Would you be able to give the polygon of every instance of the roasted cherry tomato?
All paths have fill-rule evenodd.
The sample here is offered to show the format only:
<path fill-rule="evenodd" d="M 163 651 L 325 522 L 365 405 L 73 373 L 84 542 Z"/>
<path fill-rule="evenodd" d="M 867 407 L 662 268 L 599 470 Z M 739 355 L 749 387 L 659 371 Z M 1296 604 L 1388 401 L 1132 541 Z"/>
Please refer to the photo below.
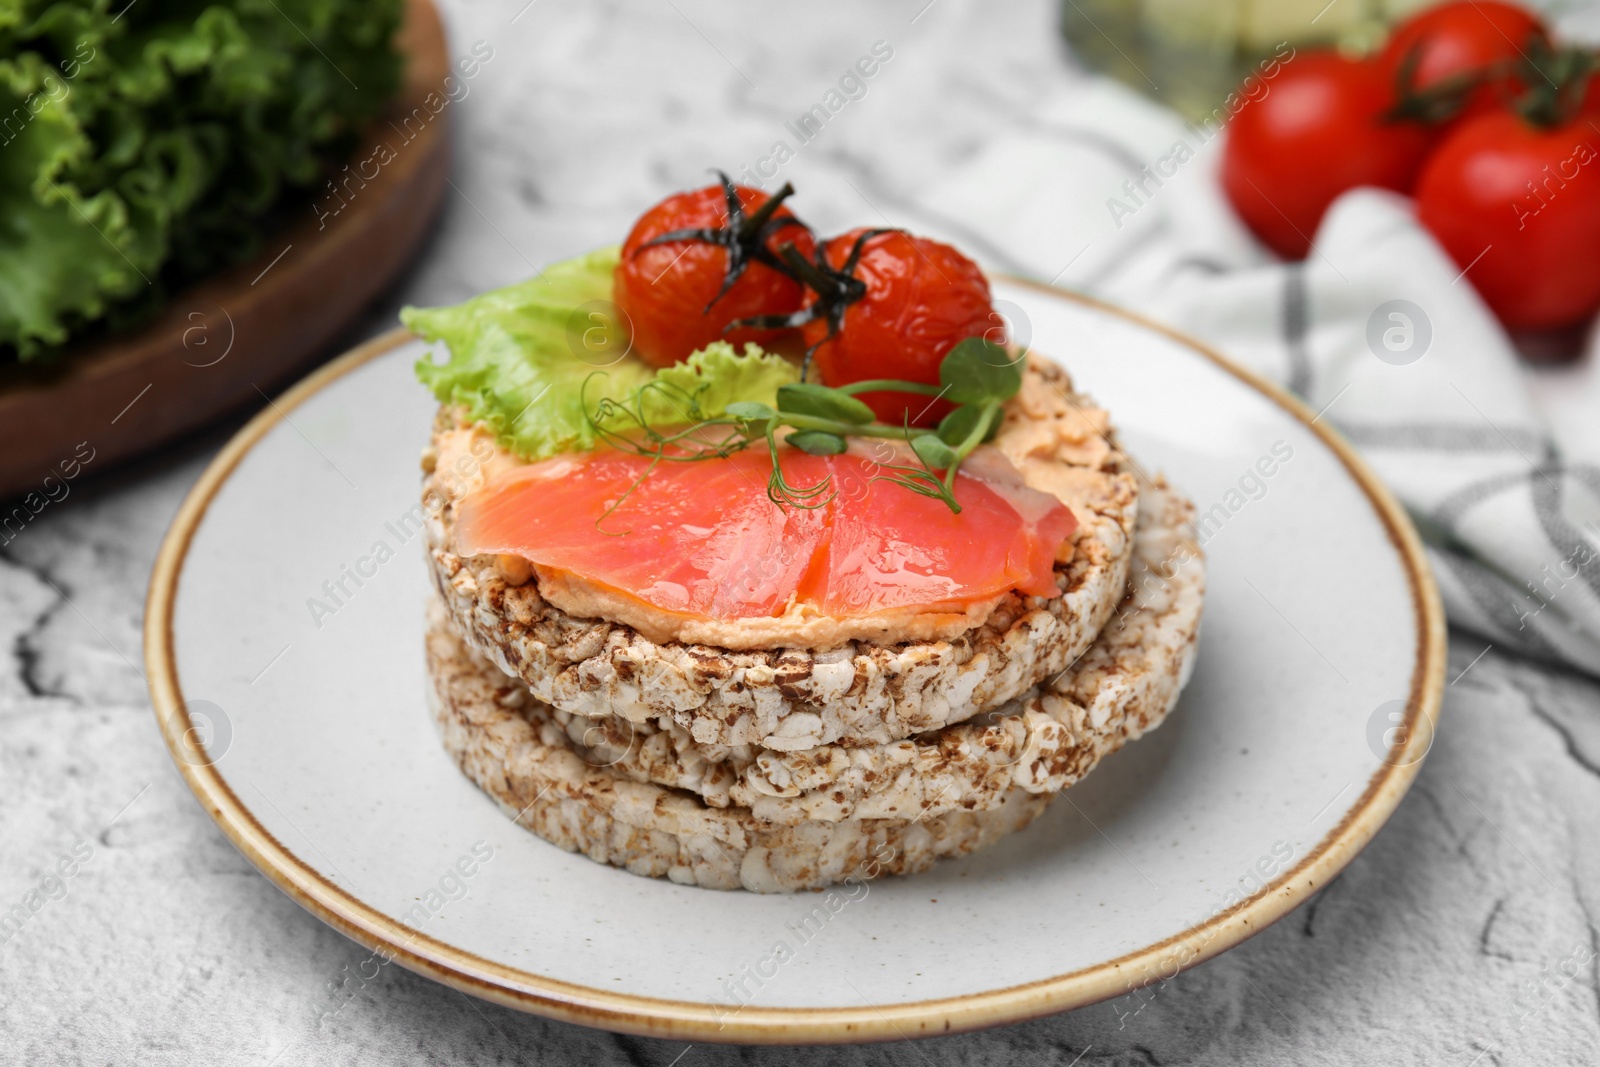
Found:
<path fill-rule="evenodd" d="M 827 241 L 822 252 L 833 279 L 852 278 L 858 285 L 820 286 L 807 292 L 807 310 L 827 311 L 817 305 L 835 301 L 833 314 L 821 313 L 801 327 L 823 384 L 835 387 L 870 379 L 893 379 L 937 385 L 942 357 L 962 339 L 987 335 L 995 341 L 1004 341 L 1003 322 L 994 311 L 987 279 L 975 263 L 950 246 L 898 231 L 857 230 Z M 916 394 L 886 391 L 859 394 L 881 421 L 896 424 L 933 425 L 953 408 L 952 404 Z"/>
<path fill-rule="evenodd" d="M 1377 64 L 1349 59 L 1330 51 L 1307 51 L 1285 64 L 1266 95 L 1245 106 L 1229 125 L 1221 173 L 1224 189 L 1241 217 L 1264 243 L 1286 258 L 1304 258 L 1326 208 L 1342 193 L 1359 185 L 1409 191 L 1431 141 L 1429 130 L 1419 122 L 1386 118 L 1394 102 L 1388 78 Z"/>
<path fill-rule="evenodd" d="M 1538 16 L 1522 7 L 1497 0 L 1453 0 L 1418 13 L 1396 25 L 1378 58 L 1394 89 L 1408 94 L 1446 89 L 1451 85 L 1475 81 L 1457 114 L 1461 120 L 1502 108 L 1524 85 L 1517 69 L 1525 58 L 1549 46 L 1549 34 Z"/>
<path fill-rule="evenodd" d="M 1515 113 L 1498 112 L 1476 118 L 1456 129 L 1434 153 L 1417 182 L 1418 217 L 1457 262 L 1498 317 L 1508 328 L 1553 329 L 1580 323 L 1600 308 L 1600 135 L 1591 124 L 1595 115 L 1579 114 L 1552 128 L 1538 128 Z"/>
<path fill-rule="evenodd" d="M 653 365 L 669 366 L 719 338 L 741 347 L 745 342 L 770 343 L 781 331 L 747 328 L 728 330 L 730 323 L 755 316 L 788 314 L 801 308 L 804 287 L 777 267 L 776 247 L 789 242 L 809 256 L 815 246 L 809 233 L 781 202 L 793 190 L 786 187 L 773 198 L 758 189 L 733 185 L 724 178 L 724 183 L 670 196 L 649 210 L 637 221 L 624 244 L 614 279 L 614 301 L 631 326 L 634 352 Z"/>

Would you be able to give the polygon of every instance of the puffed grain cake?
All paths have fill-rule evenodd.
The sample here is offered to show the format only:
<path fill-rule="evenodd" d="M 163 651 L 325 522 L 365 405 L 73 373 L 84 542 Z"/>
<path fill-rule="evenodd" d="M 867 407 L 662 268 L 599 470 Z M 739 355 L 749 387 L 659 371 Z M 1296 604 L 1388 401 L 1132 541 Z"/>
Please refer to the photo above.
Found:
<path fill-rule="evenodd" d="M 1027 825 L 1044 810 L 1048 798 L 1015 789 L 1000 806 L 978 813 L 956 812 L 921 820 L 859 820 L 779 826 L 763 822 L 744 809 L 711 809 L 690 793 L 628 779 L 607 768 L 585 764 L 558 728 L 542 734 L 521 711 L 530 698 L 526 686 L 501 672 L 466 647 L 437 606 L 426 641 L 432 705 L 445 747 L 465 773 L 515 821 L 556 846 L 635 873 L 708 888 L 779 892 L 818 889 L 848 880 L 924 871 L 940 858 L 968 853 Z"/>
<path fill-rule="evenodd" d="M 839 788 L 757 800 L 756 807 L 713 807 L 693 791 L 632 778 L 613 753 L 574 743 L 560 715 L 464 644 L 442 604 L 431 605 L 428 656 L 436 718 L 446 745 L 464 772 L 519 823 L 558 846 L 637 873 L 705 887 L 773 892 L 820 888 L 840 881 L 925 870 L 941 857 L 967 854 L 1029 824 L 1058 792 L 1080 779 L 1107 754 L 1158 725 L 1173 705 L 1192 665 L 1204 587 L 1203 561 L 1191 536 L 1192 505 L 1161 485 L 1149 486 L 1130 588 L 1115 619 L 1071 671 L 1017 706 L 909 743 L 955 757 L 931 773 L 913 758 L 905 776 L 875 790 L 852 762 L 834 782 Z M 957 790 L 949 802 L 933 790 Z"/>
<path fill-rule="evenodd" d="M 507 673 L 522 678 L 537 698 L 571 714 L 599 718 L 619 715 L 634 723 L 681 728 L 698 744 L 802 751 L 828 744 L 881 745 L 958 722 L 1017 698 L 1077 660 L 1110 618 L 1125 586 L 1139 491 L 1136 476 L 1102 410 L 1076 391 L 1060 366 L 1034 357 L 1025 371 L 1023 391 L 1009 403 L 996 444 L 1034 486 L 1072 494 L 1079 527 L 1071 560 L 1055 567 L 1063 596 L 1046 599 L 1009 594 L 981 625 L 954 639 L 877 644 L 858 641 L 823 650 L 798 648 L 736 651 L 713 646 L 651 641 L 624 624 L 568 615 L 541 596 L 536 579 L 513 584 L 489 556 L 462 558 L 452 550 L 453 506 L 435 471 L 427 471 L 423 499 L 446 502 L 428 511 L 425 526 L 431 576 L 462 637 Z M 446 410 L 435 433 L 457 425 Z"/>

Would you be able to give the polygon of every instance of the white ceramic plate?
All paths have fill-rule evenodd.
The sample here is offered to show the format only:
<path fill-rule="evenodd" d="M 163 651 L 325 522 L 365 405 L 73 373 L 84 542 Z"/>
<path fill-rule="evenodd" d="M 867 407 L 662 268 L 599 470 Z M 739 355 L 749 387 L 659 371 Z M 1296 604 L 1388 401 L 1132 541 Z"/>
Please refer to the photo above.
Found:
<path fill-rule="evenodd" d="M 561 851 L 510 823 L 443 752 L 426 708 L 422 639 L 426 584 L 419 536 L 408 525 L 434 405 L 410 372 L 423 347 L 401 333 L 378 339 L 321 370 L 260 414 L 209 467 L 177 517 L 153 574 L 145 641 L 154 705 L 178 767 L 227 835 L 265 874 L 317 916 L 389 959 L 475 995 L 573 1022 L 695 1040 L 791 1042 L 890 1038 L 998 1024 L 1122 995 L 1232 946 L 1288 912 L 1351 860 L 1398 804 L 1431 740 L 1442 681 L 1445 636 L 1438 601 L 1410 523 L 1363 465 L 1298 403 L 1182 337 L 1069 295 L 1002 279 L 996 291 L 1026 323 L 1035 350 L 1063 359 L 1080 384 L 1111 410 L 1133 455 L 1148 469 L 1163 471 L 1207 512 L 1210 582 L 1198 667 L 1177 710 L 1160 730 L 1112 757 L 1030 828 L 984 853 L 840 895 L 763 896 L 702 890 L 634 876 Z"/>

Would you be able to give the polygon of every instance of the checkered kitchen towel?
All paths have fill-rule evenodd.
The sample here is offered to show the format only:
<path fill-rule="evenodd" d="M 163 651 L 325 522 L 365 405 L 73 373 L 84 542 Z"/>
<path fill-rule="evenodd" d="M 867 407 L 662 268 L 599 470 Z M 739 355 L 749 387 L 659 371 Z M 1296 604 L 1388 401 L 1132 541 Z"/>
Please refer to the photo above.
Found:
<path fill-rule="evenodd" d="M 1301 395 L 1350 439 L 1407 506 L 1425 538 L 1451 622 L 1495 644 L 1600 674 L 1600 371 L 1593 348 L 1577 366 L 1540 372 L 1518 362 L 1509 339 L 1456 266 L 1417 224 L 1408 199 L 1374 190 L 1354 190 L 1332 206 L 1304 263 L 1277 263 L 1254 242 L 1229 209 L 1216 178 L 1223 133 L 1193 126 L 1117 84 L 1093 77 L 1040 105 L 1025 128 L 994 141 L 918 199 L 922 213 L 996 265 L 1095 294 L 1191 333 Z"/>

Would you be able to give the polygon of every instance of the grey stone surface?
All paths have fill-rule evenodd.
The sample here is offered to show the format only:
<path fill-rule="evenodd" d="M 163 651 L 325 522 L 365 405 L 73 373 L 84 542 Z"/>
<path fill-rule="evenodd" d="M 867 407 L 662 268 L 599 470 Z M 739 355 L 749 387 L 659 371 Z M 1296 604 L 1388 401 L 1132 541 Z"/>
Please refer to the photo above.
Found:
<path fill-rule="evenodd" d="M 1313 901 L 1251 941 L 1159 988 L 1064 1015 L 978 1034 L 862 1048 L 758 1051 L 627 1038 L 521 1016 L 389 967 L 328 1018 L 329 984 L 343 982 L 366 953 L 294 905 L 237 855 L 182 784 L 159 742 L 143 685 L 139 628 L 146 577 L 162 533 L 187 488 L 225 437 L 226 427 L 124 470 L 83 480 L 0 551 L 0 795 L 0 905 L 11 906 L 68 858 L 73 875 L 0 951 L 0 1062 L 24 1064 L 621 1064 L 693 1067 L 735 1063 L 1056 1064 L 1450 1064 L 1600 1062 L 1600 685 L 1456 640 L 1442 731 L 1411 795 L 1370 847 Z M 900 3 L 878 7 L 739 6 L 667 0 L 626 5 L 498 1 L 447 6 L 456 54 L 483 40 L 495 51 L 457 108 L 459 161 L 441 230 L 420 264 L 353 340 L 384 328 L 401 301 L 446 302 L 526 274 L 533 265 L 615 239 L 645 201 L 701 180 L 709 163 L 737 171 L 787 135 L 782 124 L 815 101 L 877 39 L 893 43 L 895 59 L 784 171 L 803 189 L 809 218 L 829 230 L 898 213 L 924 176 L 962 157 L 993 132 L 1024 121 L 1029 99 L 1070 74 L 1054 45 L 1050 4 Z"/>

